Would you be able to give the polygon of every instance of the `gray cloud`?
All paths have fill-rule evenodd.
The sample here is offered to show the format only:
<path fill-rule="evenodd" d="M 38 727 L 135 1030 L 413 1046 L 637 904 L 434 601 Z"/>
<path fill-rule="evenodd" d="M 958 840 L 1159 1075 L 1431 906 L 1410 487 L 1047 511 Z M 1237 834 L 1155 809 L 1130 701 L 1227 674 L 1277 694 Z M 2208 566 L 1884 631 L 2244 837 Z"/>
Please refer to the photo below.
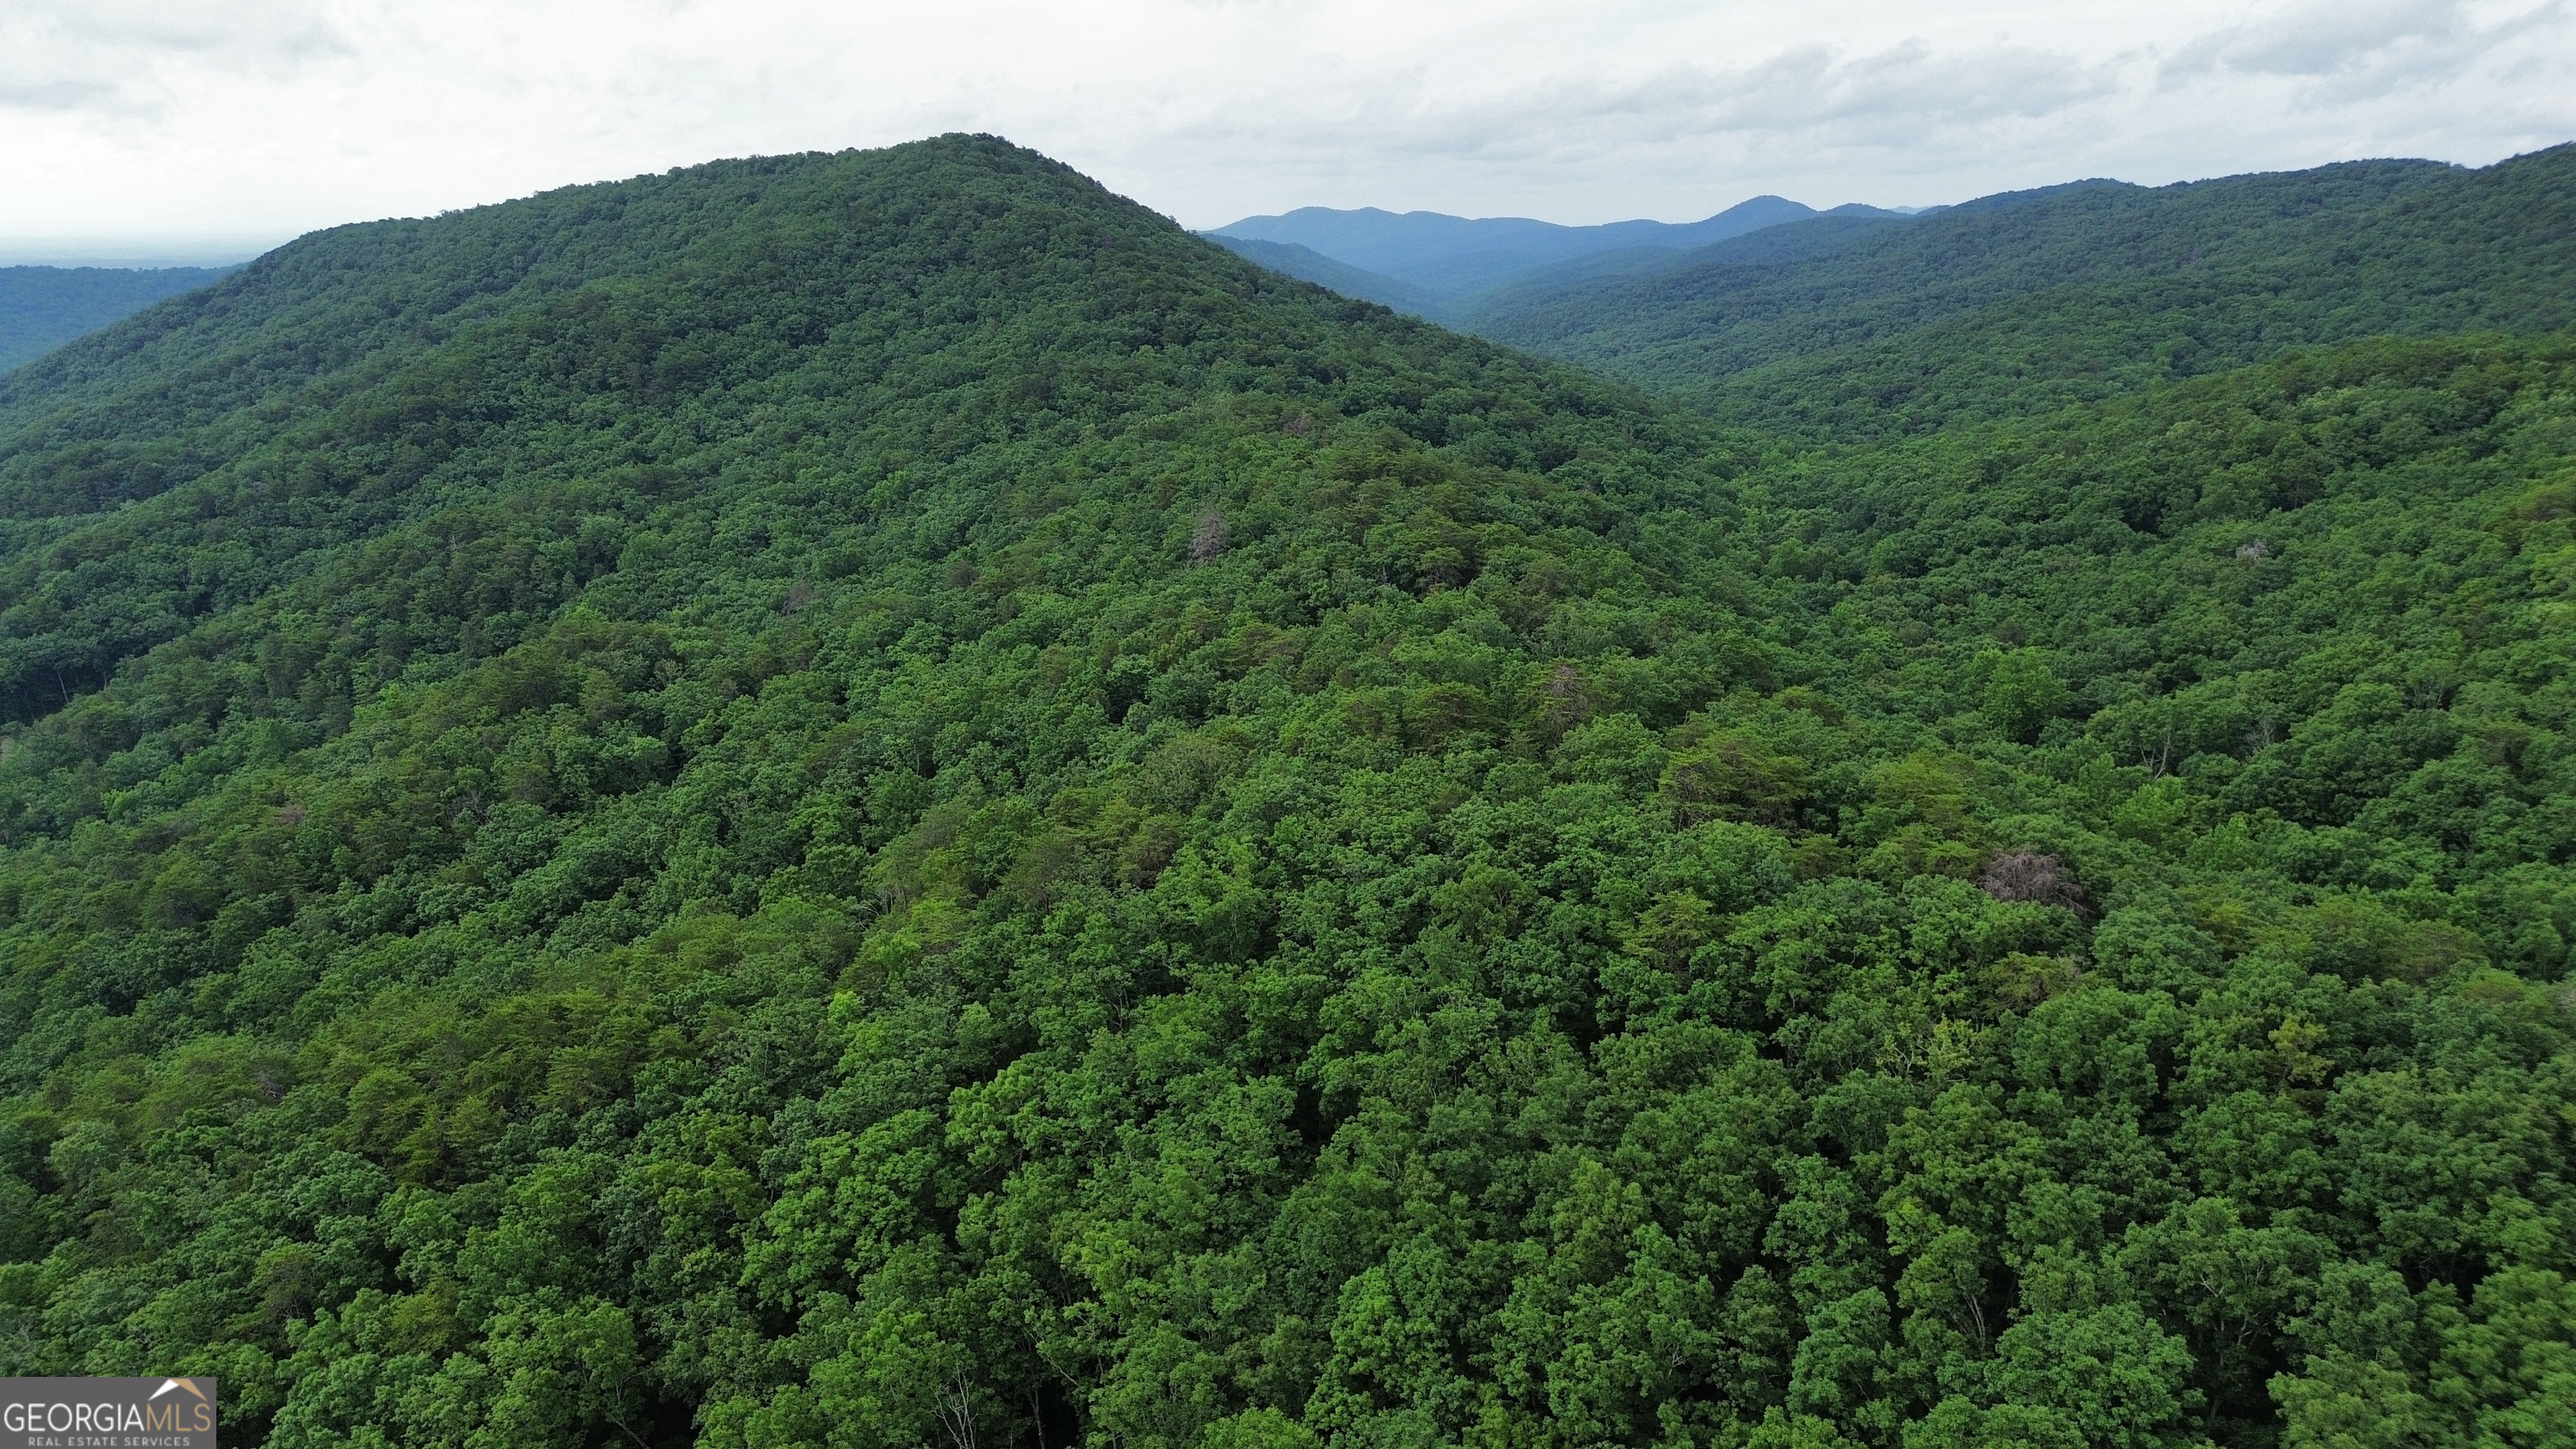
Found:
<path fill-rule="evenodd" d="M 26 234 L 297 228 L 357 217 L 418 212 L 725 155 L 890 142 L 947 129 L 993 130 L 1048 151 L 1195 225 L 1302 204 L 1417 206 L 1581 220 L 1702 215 L 1761 190 L 1813 200 L 1924 203 L 2099 173 L 2151 182 L 2384 153 L 2480 162 L 2576 135 L 2574 0 L 1965 0 L 1933 8 L 1892 0 L 1248 0 L 552 0 L 0 0 L 0 181 Z"/>
<path fill-rule="evenodd" d="M 163 78 L 170 65 L 212 66 L 249 76 L 282 81 L 316 60 L 349 57 L 355 50 L 318 4 L 303 0 L 233 0 L 221 5 L 178 6 L 139 0 L 13 0 L 0 8 L 0 106 L 53 110 L 90 110 L 112 115 L 161 110 L 172 100 Z"/>
<path fill-rule="evenodd" d="M 1713 141 L 1768 150 L 1890 148 L 1914 145 L 1931 133 L 2053 116 L 2117 92 L 2115 69 L 2033 49 L 2006 47 L 1946 56 L 1911 40 L 1875 54 L 1847 57 L 1825 46 L 1801 46 L 1749 66 L 1723 70 L 1681 64 L 1634 77 L 1595 74 L 1555 77 L 1481 96 L 1445 97 L 1424 73 L 1300 78 L 1243 98 L 1173 131 L 1202 144 L 1314 151 L 1345 158 L 1374 155 L 1496 163 L 1590 161 L 1636 149 Z"/>
<path fill-rule="evenodd" d="M 2256 23 L 2209 32 L 2181 47 L 2163 66 L 2161 78 L 2168 87 L 2226 72 L 2246 76 L 2281 77 L 2318 83 L 2310 99 L 2359 100 L 2403 87 L 2455 80 L 2510 45 L 2565 17 L 2565 5 L 2555 0 L 2481 26 L 2461 0 L 2321 0 L 2267 16 Z"/>

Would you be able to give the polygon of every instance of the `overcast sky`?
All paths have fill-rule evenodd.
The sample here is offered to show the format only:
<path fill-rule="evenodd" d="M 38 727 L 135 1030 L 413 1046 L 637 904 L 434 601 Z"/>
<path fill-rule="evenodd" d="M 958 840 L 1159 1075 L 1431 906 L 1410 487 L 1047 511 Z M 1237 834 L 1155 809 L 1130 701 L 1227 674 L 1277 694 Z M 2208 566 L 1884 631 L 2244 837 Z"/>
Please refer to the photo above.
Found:
<path fill-rule="evenodd" d="M 994 131 L 1047 152 L 1193 227 L 1314 203 L 1597 221 L 1637 216 L 1691 220 L 1763 191 L 1811 202 L 1920 205 L 2096 174 L 2152 183 L 2369 156 L 2428 156 L 2477 165 L 2576 136 L 2576 0 L 2012 3 L 1336 0 L 856 0 L 407 0 L 0 0 L 0 256 L 250 250 L 321 225 L 458 207 L 724 156 L 877 145 L 952 130 Z"/>

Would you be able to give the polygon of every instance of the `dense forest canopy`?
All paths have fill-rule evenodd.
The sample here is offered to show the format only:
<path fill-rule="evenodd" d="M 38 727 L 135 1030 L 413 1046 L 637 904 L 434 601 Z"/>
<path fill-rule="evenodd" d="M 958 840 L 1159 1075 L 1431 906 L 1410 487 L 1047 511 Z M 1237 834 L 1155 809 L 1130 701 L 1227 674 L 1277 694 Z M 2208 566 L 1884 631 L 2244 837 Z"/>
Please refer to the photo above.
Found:
<path fill-rule="evenodd" d="M 2571 941 L 2576 941 L 2576 345 L 2543 305 L 2461 313 L 2489 332 L 2349 342 L 2054 410 L 2012 394 L 1929 435 L 1828 444 L 1724 430 L 1604 382 L 1269 273 L 1000 140 L 954 137 L 881 151 L 728 163 L 305 240 L 0 383 L 0 1373 L 214 1373 L 241 1440 L 277 1445 L 1698 1445 L 1849 1449 L 2554 1444 L 2576 1402 Z"/>

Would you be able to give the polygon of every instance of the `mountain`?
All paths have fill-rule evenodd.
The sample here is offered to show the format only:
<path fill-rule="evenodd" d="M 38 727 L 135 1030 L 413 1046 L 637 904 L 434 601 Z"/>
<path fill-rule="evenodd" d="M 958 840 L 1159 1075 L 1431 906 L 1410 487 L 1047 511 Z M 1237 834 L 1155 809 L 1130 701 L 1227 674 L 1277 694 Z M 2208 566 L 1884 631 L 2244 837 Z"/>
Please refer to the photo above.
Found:
<path fill-rule="evenodd" d="M 1850 1446 L 2538 1443 L 2576 1328 L 2570 1260 L 2576 832 L 2568 599 L 2576 558 L 2576 341 L 2564 334 L 2357 341 L 2037 415 L 1822 444 L 1714 425 L 1614 383 L 1279 276 L 997 138 L 950 137 L 885 150 L 723 162 L 438 216 L 323 231 L 0 379 L 0 1375 L 166 1369 L 218 1378 L 231 1442 L 289 1446 L 1566 1445 Z"/>
<path fill-rule="evenodd" d="M 1885 228 L 1910 222 L 1903 216 L 1821 214 L 1804 220 L 1785 223 L 1707 246 L 1678 251 L 1659 248 L 1635 248 L 1596 253 L 1567 262 L 1530 268 L 1449 306 L 1440 320 L 1470 332 L 1487 325 L 1506 327 L 1521 316 L 1594 298 L 1606 285 L 1722 267 L 1773 266 L 1817 257 L 1844 249 Z M 1313 277 L 1321 285 L 1333 285 L 1320 277 Z"/>
<path fill-rule="evenodd" d="M 169 267 L 141 269 L 84 267 L 0 266 L 0 373 L 6 372 L 78 336 L 106 326 L 163 299 L 208 285 L 228 268 Z"/>
<path fill-rule="evenodd" d="M 1407 283 L 1337 261 L 1300 244 L 1244 239 L 1210 232 L 1207 237 L 1235 254 L 1274 271 L 1312 283 L 1347 296 L 1378 303 L 1411 315 L 1445 321 L 1450 307 L 1444 299 Z"/>
<path fill-rule="evenodd" d="M 1799 203 L 1768 195 L 1747 200 L 1699 222 L 1678 224 L 1641 220 L 1577 227 L 1520 218 L 1471 219 L 1421 211 L 1397 214 L 1373 208 L 1349 210 L 1309 207 L 1274 216 L 1248 217 L 1212 232 L 1222 238 L 1301 245 L 1336 261 L 1394 278 L 1443 299 L 1460 299 L 1518 272 L 1595 253 L 1645 248 L 1680 251 L 1820 213 Z M 1899 215 L 1864 207 L 1843 207 L 1836 214 Z"/>
<path fill-rule="evenodd" d="M 1606 283 L 1725 267 L 1778 265 L 1818 257 L 1840 250 L 1881 229 L 1953 210 L 1971 214 L 2000 210 L 2038 199 L 2103 187 L 2124 187 L 2124 182 L 2088 180 L 2039 189 L 1990 195 L 1953 207 L 1924 208 L 1902 213 L 1852 204 L 1750 232 L 1714 244 L 1677 251 L 1653 246 L 1592 254 L 1570 262 L 1531 268 L 1448 306 L 1437 319 L 1470 331 L 1489 325 L 1504 329 L 1526 314 L 1561 305 L 1583 306 L 1594 300 Z"/>
<path fill-rule="evenodd" d="M 2563 146 L 2473 171 L 2429 162 L 2364 162 L 2147 189 L 2098 182 L 1983 200 L 1879 232 L 1825 254 L 1774 260 L 1714 255 L 1649 274 L 1529 284 L 1466 309 L 1461 320 L 1480 334 L 1599 368 L 1725 420 L 1819 438 L 1917 431 L 1969 418 L 2033 412 L 2245 364 L 2296 347 L 2378 334 L 2428 335 L 2482 329 L 2539 333 L 2576 321 L 2576 146 Z"/>

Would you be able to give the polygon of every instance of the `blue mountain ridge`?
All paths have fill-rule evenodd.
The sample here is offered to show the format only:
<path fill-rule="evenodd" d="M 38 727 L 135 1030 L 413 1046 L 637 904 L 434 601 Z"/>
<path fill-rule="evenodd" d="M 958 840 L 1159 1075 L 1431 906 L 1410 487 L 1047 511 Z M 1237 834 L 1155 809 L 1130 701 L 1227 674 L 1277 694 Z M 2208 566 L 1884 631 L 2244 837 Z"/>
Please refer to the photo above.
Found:
<path fill-rule="evenodd" d="M 1320 256 L 1455 301 L 1515 274 L 1600 253 L 1646 249 L 1676 251 L 1695 249 L 1765 228 L 1824 215 L 1900 218 L 1909 213 L 1852 204 L 1823 211 L 1771 194 L 1749 199 L 1699 221 L 1686 223 L 1633 220 L 1588 226 L 1570 226 L 1520 217 L 1468 218 L 1427 211 L 1396 213 L 1374 208 L 1347 210 L 1308 206 L 1281 215 L 1248 217 L 1209 232 L 1212 239 L 1264 242 L 1305 247 Z"/>

